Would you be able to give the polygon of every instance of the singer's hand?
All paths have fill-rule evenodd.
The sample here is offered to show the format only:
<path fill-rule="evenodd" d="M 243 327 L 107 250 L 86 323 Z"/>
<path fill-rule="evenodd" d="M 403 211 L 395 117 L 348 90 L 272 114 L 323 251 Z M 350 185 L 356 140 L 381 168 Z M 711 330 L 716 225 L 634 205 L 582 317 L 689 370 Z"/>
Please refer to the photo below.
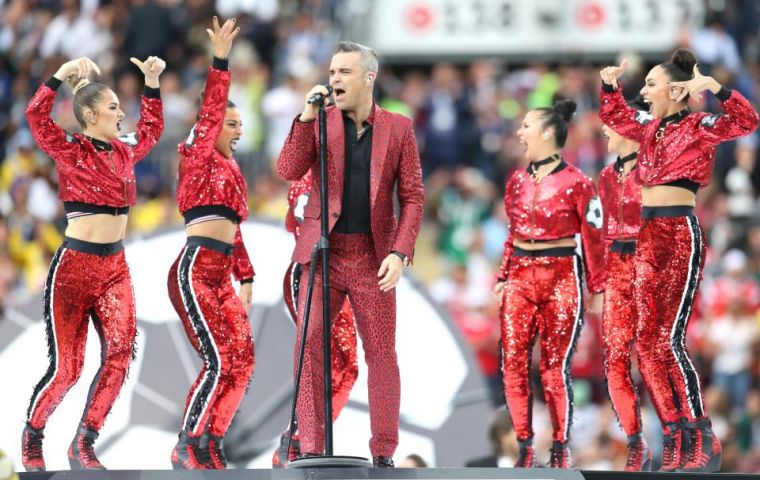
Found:
<path fill-rule="evenodd" d="M 315 85 L 306 95 L 304 101 L 304 109 L 299 118 L 301 122 L 308 122 L 314 120 L 318 114 L 319 108 L 319 104 L 309 104 L 308 101 L 311 96 L 315 94 L 321 94 L 324 98 L 323 102 L 326 104 L 329 100 L 329 93 L 327 89 L 324 85 Z"/>

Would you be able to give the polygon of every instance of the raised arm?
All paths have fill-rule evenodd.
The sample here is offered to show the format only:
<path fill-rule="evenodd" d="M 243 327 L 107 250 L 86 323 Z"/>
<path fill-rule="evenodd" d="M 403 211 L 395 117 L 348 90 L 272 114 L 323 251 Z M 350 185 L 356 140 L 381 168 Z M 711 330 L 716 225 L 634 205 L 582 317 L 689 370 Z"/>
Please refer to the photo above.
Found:
<path fill-rule="evenodd" d="M 197 120 L 184 144 L 180 146 L 180 152 L 184 157 L 183 161 L 192 161 L 203 160 L 209 157 L 213 151 L 217 139 L 222 128 L 227 105 L 231 76 L 228 67 L 228 58 L 233 41 L 241 29 L 235 27 L 235 19 L 228 19 L 220 28 L 217 17 L 213 17 L 213 29 L 206 29 L 213 45 L 214 57 L 208 71 L 201 105 Z"/>
<path fill-rule="evenodd" d="M 317 104 L 310 104 L 308 99 L 317 93 L 322 94 L 327 104 L 329 91 L 322 85 L 316 85 L 306 94 L 303 112 L 295 118 L 275 165 L 275 171 L 283 180 L 295 181 L 304 176 L 317 161 L 317 149 L 314 126 L 314 120 L 317 115 L 319 107 Z"/>
<path fill-rule="evenodd" d="M 738 138 L 750 134 L 757 128 L 759 119 L 757 112 L 747 99 L 737 92 L 724 87 L 712 77 L 703 75 L 695 64 L 693 71 L 693 78 L 687 81 L 675 82 L 669 82 L 670 86 L 682 88 L 682 92 L 678 98 L 679 102 L 688 95 L 700 98 L 703 91 L 711 91 L 722 103 L 724 114 L 708 115 L 702 118 L 699 126 L 702 142 L 710 146 L 714 146 L 722 142 Z"/>
<path fill-rule="evenodd" d="M 69 134 L 63 129 L 50 117 L 58 89 L 63 81 L 69 77 L 74 77 L 78 79 L 85 79 L 92 72 L 100 73 L 97 65 L 88 58 L 82 57 L 63 64 L 49 80 L 40 86 L 28 105 L 26 111 L 26 116 L 33 138 L 40 149 L 50 156 L 56 163 L 74 160 L 79 148 L 78 143 L 74 137 Z"/>
<path fill-rule="evenodd" d="M 599 115 L 602 122 L 610 127 L 622 136 L 640 143 L 642 140 L 646 124 L 652 120 L 651 116 L 646 112 L 634 110 L 628 106 L 623 96 L 618 79 L 622 76 L 627 65 L 627 61 L 623 60 L 620 66 L 612 66 L 606 67 L 599 72 L 602 79 L 602 88 L 600 96 L 600 104 Z"/>
<path fill-rule="evenodd" d="M 141 70 L 145 77 L 145 88 L 142 96 L 140 116 L 135 134 L 129 134 L 118 137 L 121 141 L 129 145 L 133 149 L 134 155 L 133 162 L 137 162 L 144 158 L 158 142 L 163 131 L 164 124 L 163 117 L 163 107 L 160 95 L 159 77 L 167 65 L 160 57 L 151 56 L 143 62 L 133 57 L 129 60 Z"/>

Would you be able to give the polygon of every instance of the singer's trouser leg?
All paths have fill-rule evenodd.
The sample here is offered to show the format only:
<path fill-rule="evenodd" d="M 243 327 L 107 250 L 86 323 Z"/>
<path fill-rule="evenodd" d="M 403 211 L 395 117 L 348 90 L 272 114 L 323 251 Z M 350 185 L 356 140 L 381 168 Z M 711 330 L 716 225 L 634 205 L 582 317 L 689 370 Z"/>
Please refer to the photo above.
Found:
<path fill-rule="evenodd" d="M 398 442 L 398 432 L 400 389 L 400 381 L 395 349 L 395 290 L 383 293 L 379 290 L 377 274 L 379 263 L 375 255 L 371 236 L 363 234 L 330 234 L 330 300 L 331 321 L 334 326 L 346 296 L 350 299 L 357 326 L 357 330 L 362 339 L 368 371 L 369 402 L 372 437 L 370 441 L 370 450 L 373 456 L 392 456 Z M 321 292 L 322 286 L 320 261 L 318 265 L 312 303 L 297 411 L 302 452 L 319 453 L 324 450 L 323 362 L 322 357 L 322 303 Z M 299 320 L 303 318 L 306 299 L 308 273 L 306 267 L 302 275 L 298 306 Z"/>

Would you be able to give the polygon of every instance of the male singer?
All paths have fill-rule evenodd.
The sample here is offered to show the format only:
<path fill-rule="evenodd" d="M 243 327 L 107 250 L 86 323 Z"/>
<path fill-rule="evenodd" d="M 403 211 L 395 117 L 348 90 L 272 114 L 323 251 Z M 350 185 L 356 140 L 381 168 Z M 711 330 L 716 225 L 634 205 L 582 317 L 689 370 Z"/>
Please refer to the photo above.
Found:
<path fill-rule="evenodd" d="M 423 213 L 424 190 L 419 157 L 411 119 L 380 108 L 373 101 L 372 93 L 378 70 L 377 54 L 371 48 L 352 42 L 338 42 L 329 69 L 329 80 L 336 106 L 327 107 L 327 163 L 328 177 L 330 311 L 334 322 L 347 295 L 352 305 L 368 368 L 369 404 L 372 436 L 369 445 L 375 467 L 393 467 L 392 456 L 398 444 L 400 381 L 395 346 L 396 304 L 395 289 L 404 268 L 411 260 Z M 329 95 L 325 86 L 316 85 L 308 94 L 303 112 L 295 119 L 276 164 L 277 174 L 285 180 L 299 180 L 310 168 L 312 175 L 310 193 L 292 261 L 307 265 L 320 235 L 320 180 L 317 115 L 319 106 L 307 102 L 314 94 Z M 302 456 L 319 455 L 324 449 L 324 428 L 323 381 L 321 267 L 319 263 L 315 282 L 297 411 Z M 299 324 L 303 319 L 307 288 L 301 288 L 298 303 Z M 398 218 L 394 212 L 394 186 L 400 207 Z M 308 280 L 308 270 L 305 266 L 300 283 L 305 287 Z"/>

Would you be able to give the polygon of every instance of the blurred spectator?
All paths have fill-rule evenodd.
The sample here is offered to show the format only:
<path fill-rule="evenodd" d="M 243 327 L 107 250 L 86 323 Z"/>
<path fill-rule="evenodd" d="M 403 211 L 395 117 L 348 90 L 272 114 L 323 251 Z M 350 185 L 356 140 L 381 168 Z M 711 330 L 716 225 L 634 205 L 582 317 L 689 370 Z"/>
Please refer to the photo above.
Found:
<path fill-rule="evenodd" d="M 471 460 L 467 462 L 465 466 L 470 467 L 499 467 L 503 468 L 512 467 L 518 458 L 518 451 L 517 440 L 513 425 L 507 413 L 504 409 L 498 409 L 492 422 L 488 433 L 488 437 L 491 448 L 490 454 L 484 457 Z"/>
<path fill-rule="evenodd" d="M 422 457 L 416 454 L 410 454 L 401 461 L 399 465 L 400 468 L 425 468 L 429 466 L 427 464 Z"/>

